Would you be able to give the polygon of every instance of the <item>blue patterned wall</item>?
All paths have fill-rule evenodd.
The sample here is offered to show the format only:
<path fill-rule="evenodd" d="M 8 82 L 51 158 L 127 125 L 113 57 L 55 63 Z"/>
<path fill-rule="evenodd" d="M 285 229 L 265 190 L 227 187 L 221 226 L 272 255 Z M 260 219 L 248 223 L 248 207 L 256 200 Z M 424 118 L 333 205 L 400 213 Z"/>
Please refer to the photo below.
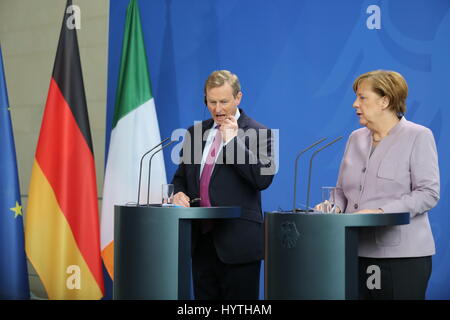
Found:
<path fill-rule="evenodd" d="M 244 95 L 242 106 L 249 115 L 268 126 L 280 130 L 280 169 L 271 187 L 263 195 L 264 210 L 290 209 L 292 205 L 293 163 L 296 152 L 319 138 L 343 135 L 344 139 L 317 156 L 314 164 L 311 203 L 320 201 L 320 186 L 335 185 L 339 165 L 346 139 L 351 131 L 360 127 L 352 106 L 354 98 L 352 82 L 359 74 L 376 69 L 391 69 L 402 73 L 409 84 L 410 93 L 407 102 L 407 119 L 429 127 L 434 133 L 438 147 L 441 175 L 441 200 L 430 216 L 438 252 L 433 259 L 433 271 L 427 295 L 428 299 L 450 299 L 450 147 L 450 129 L 445 123 L 450 120 L 450 0 L 345 1 L 325 0 L 189 0 L 139 0 L 151 77 L 162 137 L 169 136 L 173 129 L 189 127 L 195 120 L 202 120 L 208 117 L 208 112 L 204 106 L 202 93 L 204 81 L 212 70 L 229 69 L 240 77 Z M 109 59 L 108 96 L 109 124 L 114 101 L 126 9 L 129 0 L 115 0 L 110 2 Z M 298 206 L 305 202 L 308 157 L 300 160 Z M 167 152 L 165 156 L 168 177 L 170 180 L 176 168 Z"/>

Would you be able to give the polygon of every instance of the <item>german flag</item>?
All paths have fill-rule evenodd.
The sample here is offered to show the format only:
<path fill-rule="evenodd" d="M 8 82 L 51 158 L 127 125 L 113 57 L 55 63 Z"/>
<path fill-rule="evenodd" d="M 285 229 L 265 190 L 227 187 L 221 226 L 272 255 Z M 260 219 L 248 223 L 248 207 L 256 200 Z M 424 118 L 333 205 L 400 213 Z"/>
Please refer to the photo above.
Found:
<path fill-rule="evenodd" d="M 76 30 L 77 8 L 72 5 L 72 1 L 68 0 L 66 6 L 51 80 L 32 172 L 25 229 L 25 242 L 27 256 L 37 272 L 50 299 L 100 299 L 104 292 L 100 248 L 99 225 L 96 180 L 93 151 Z"/>

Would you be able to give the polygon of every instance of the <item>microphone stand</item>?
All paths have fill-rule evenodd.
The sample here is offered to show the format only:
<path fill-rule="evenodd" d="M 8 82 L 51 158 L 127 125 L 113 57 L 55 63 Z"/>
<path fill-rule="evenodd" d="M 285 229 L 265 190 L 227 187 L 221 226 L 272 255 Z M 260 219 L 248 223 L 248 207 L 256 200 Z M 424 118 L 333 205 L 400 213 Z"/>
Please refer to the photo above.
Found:
<path fill-rule="evenodd" d="M 144 154 L 141 158 L 140 163 L 139 177 L 138 188 L 137 206 L 139 206 L 140 196 L 141 183 L 142 169 L 143 160 L 145 156 L 168 140 L 169 140 L 170 137 L 168 137 L 162 141 L 158 144 L 145 153 Z"/>
<path fill-rule="evenodd" d="M 311 174 L 312 170 L 312 166 L 313 158 L 321 151 L 335 143 L 343 138 L 342 136 L 341 136 L 330 142 L 314 152 L 310 159 L 309 172 L 308 182 L 307 191 L 307 200 L 306 205 L 308 209 L 309 207 L 310 189 Z"/>
<path fill-rule="evenodd" d="M 293 207 L 293 212 L 295 212 L 297 211 L 296 207 L 296 203 L 297 185 L 297 179 L 298 165 L 298 161 L 301 155 L 322 142 L 328 138 L 323 138 L 317 141 L 313 144 L 299 152 L 296 158 L 295 163 L 294 182 L 294 188 Z M 305 209 L 308 210 L 308 208 Z"/>
<path fill-rule="evenodd" d="M 171 141 L 165 145 L 164 144 L 161 148 L 154 152 L 150 158 L 149 163 L 149 168 L 148 181 L 148 185 L 147 202 L 147 206 L 149 206 L 149 200 L 150 190 L 150 186 L 151 168 L 151 163 L 154 156 L 165 148 L 169 146 L 170 145 L 176 141 L 174 140 L 175 141 Z"/>

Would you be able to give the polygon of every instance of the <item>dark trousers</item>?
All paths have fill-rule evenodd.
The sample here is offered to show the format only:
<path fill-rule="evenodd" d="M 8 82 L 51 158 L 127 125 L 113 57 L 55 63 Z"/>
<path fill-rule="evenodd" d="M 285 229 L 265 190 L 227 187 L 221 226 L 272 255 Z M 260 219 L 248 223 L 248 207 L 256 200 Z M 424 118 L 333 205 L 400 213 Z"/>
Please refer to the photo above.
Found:
<path fill-rule="evenodd" d="M 424 300 L 426 291 L 432 268 L 432 259 L 430 255 L 426 257 L 404 258 L 359 258 L 359 297 L 363 300 Z M 377 281 L 376 267 L 379 267 L 379 279 L 378 284 L 380 288 L 375 288 L 374 285 Z"/>
<path fill-rule="evenodd" d="M 200 236 L 197 243 L 192 259 L 192 268 L 195 300 L 258 300 L 259 296 L 260 266 L 260 261 L 243 264 L 228 264 L 224 263 L 218 258 L 211 235 L 208 233 Z"/>

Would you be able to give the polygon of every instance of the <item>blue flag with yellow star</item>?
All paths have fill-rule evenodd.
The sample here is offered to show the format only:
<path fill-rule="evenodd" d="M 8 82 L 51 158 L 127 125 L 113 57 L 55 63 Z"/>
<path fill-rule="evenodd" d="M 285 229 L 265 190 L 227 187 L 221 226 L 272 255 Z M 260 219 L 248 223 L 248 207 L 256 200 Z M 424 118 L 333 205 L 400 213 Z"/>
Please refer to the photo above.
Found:
<path fill-rule="evenodd" d="M 27 268 L 24 247 L 23 218 L 19 188 L 18 173 L 17 169 L 15 148 L 5 79 L 1 47 L 0 48 L 0 159 L 0 299 L 29 299 L 29 289 Z"/>

